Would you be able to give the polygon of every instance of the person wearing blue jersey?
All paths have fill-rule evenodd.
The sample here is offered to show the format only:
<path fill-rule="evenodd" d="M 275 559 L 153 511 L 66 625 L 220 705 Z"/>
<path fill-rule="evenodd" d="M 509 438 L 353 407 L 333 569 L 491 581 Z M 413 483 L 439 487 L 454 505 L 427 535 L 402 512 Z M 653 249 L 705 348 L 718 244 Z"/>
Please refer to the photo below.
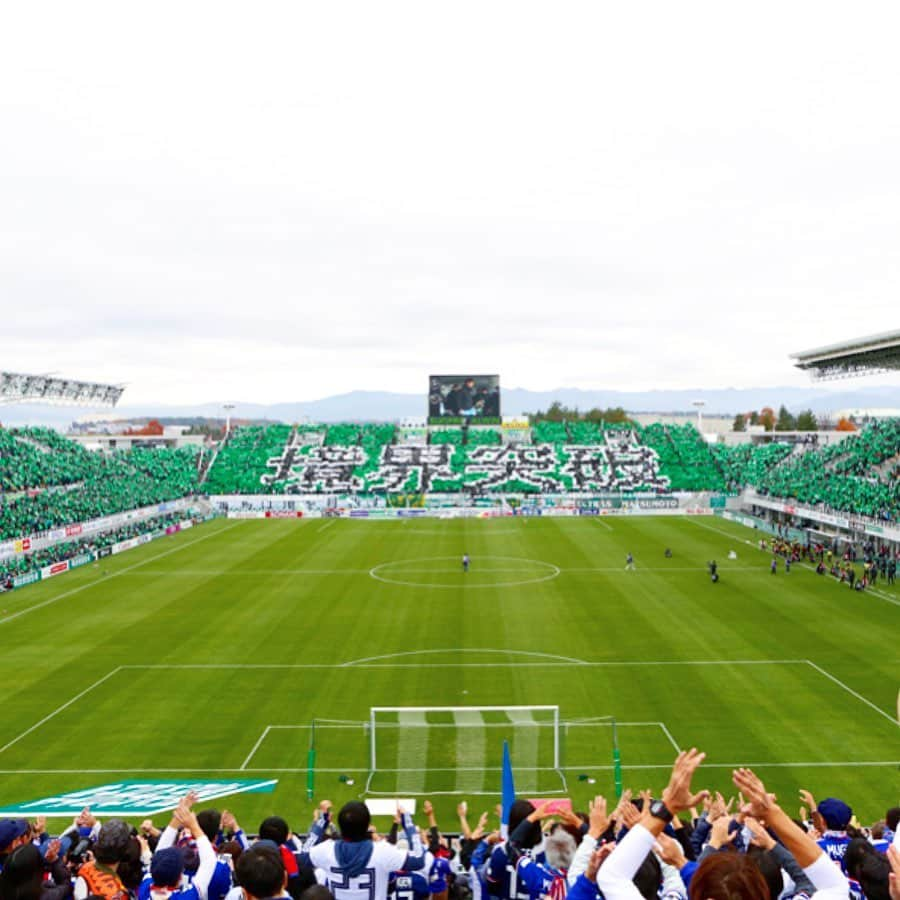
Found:
<path fill-rule="evenodd" d="M 433 856 L 430 866 L 426 864 L 427 881 L 430 895 L 437 900 L 446 900 L 449 893 L 450 885 L 453 880 L 453 872 L 449 861 L 445 856 Z"/>
<path fill-rule="evenodd" d="M 231 866 L 223 859 L 217 857 L 216 864 L 207 891 L 207 900 L 224 900 L 232 886 L 232 873 Z M 197 815 L 198 823 L 214 848 L 222 826 L 223 816 L 217 809 L 201 810 Z M 186 870 L 193 879 L 196 872 L 196 866 L 189 866 Z"/>
<path fill-rule="evenodd" d="M 138 892 L 138 900 L 206 900 L 208 890 L 216 865 L 216 855 L 209 840 L 203 831 L 191 807 L 197 795 L 189 794 L 181 802 L 173 813 L 172 821 L 160 838 L 150 864 L 150 872 L 141 883 Z M 184 851 L 173 844 L 180 828 L 188 831 L 195 842 L 200 864 L 192 880 L 186 879 Z"/>
<path fill-rule="evenodd" d="M 395 900 L 427 900 L 431 892 L 428 878 L 420 871 L 406 872 L 401 870 L 391 874 L 389 882 L 388 893 Z M 426 866 L 430 866 L 434 859 L 426 853 Z"/>
<path fill-rule="evenodd" d="M 463 572 L 466 573 L 469 571 L 470 563 L 470 559 L 469 554 L 465 553 L 462 558 L 462 564 Z"/>
<path fill-rule="evenodd" d="M 472 895 L 472 900 L 484 900 L 487 894 L 485 875 L 485 868 L 493 846 L 501 840 L 498 831 L 486 836 L 485 831 L 488 820 L 488 812 L 482 813 L 475 829 L 471 829 L 468 821 L 466 803 L 462 802 L 457 806 L 461 835 L 459 863 L 468 880 L 468 886 Z"/>
<path fill-rule="evenodd" d="M 815 807 L 817 815 L 821 820 L 820 824 L 824 823 L 824 829 L 818 843 L 823 850 L 834 862 L 839 863 L 846 872 L 844 859 L 851 837 L 846 833 L 853 815 L 851 807 L 839 799 L 833 798 L 826 798 Z"/>
<path fill-rule="evenodd" d="M 535 900 L 549 893 L 556 885 L 559 892 L 565 893 L 565 872 L 554 869 L 547 863 L 539 863 L 533 856 L 533 850 L 542 841 L 541 820 L 551 815 L 549 801 L 536 810 L 528 800 L 517 800 L 511 806 L 509 816 L 509 839 L 493 849 L 487 867 L 487 883 L 488 893 L 503 900 Z"/>
<path fill-rule="evenodd" d="M 323 801 L 319 807 L 319 815 L 314 823 L 298 857 L 300 863 L 314 866 L 323 872 L 326 885 L 337 900 L 387 900 L 389 882 L 391 874 L 398 871 L 411 872 L 421 871 L 425 864 L 425 849 L 412 817 L 402 809 L 398 810 L 408 846 L 407 851 L 386 841 L 373 841 L 369 831 L 371 820 L 369 810 L 363 802 L 351 801 L 344 805 L 338 814 L 339 840 L 325 839 L 325 833 L 331 821 L 331 801 Z"/>

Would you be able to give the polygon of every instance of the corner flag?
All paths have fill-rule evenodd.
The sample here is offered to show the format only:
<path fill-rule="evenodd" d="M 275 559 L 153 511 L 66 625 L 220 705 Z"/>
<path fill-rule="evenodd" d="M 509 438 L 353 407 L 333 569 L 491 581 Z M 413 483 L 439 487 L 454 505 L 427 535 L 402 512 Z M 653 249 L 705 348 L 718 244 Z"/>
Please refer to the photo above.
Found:
<path fill-rule="evenodd" d="M 505 840 L 508 836 L 508 827 L 511 807 L 515 800 L 515 791 L 513 775 L 509 751 L 508 742 L 504 740 L 503 745 L 502 774 L 502 790 L 501 835 Z"/>

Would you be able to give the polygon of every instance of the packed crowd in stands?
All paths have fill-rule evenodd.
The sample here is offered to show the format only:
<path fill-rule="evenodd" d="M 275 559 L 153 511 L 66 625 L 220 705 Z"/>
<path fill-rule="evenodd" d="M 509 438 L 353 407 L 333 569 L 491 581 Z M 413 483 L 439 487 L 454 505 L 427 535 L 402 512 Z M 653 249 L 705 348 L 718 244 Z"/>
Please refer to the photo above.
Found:
<path fill-rule="evenodd" d="M 176 515 L 163 515 L 129 523 L 123 526 L 96 534 L 86 538 L 62 541 L 40 550 L 17 555 L 0 560 L 0 592 L 11 589 L 15 578 L 35 571 L 58 562 L 74 559 L 90 553 L 96 554 L 117 543 L 141 535 L 161 531 L 185 518 L 186 512 Z"/>
<path fill-rule="evenodd" d="M 196 452 L 192 449 L 138 448 L 109 455 L 90 451 L 48 429 L 0 429 L 0 540 L 22 537 L 50 529 L 188 496 L 197 490 Z"/>
<path fill-rule="evenodd" d="M 530 429 L 530 443 L 507 445 L 501 430 L 494 428 L 435 428 L 429 432 L 428 447 L 446 448 L 446 455 L 430 453 L 421 445 L 403 445 L 400 431 L 391 425 L 272 426 L 237 429 L 219 450 L 203 487 L 207 493 L 259 493 L 403 491 L 532 493 L 585 490 L 738 492 L 749 485 L 761 493 L 893 521 L 900 513 L 900 420 L 886 420 L 872 424 L 840 443 L 819 449 L 816 443 L 789 444 L 775 439 L 767 443 L 709 444 L 692 425 L 645 425 L 539 421 Z M 645 480 L 617 470 L 615 451 L 627 446 L 636 453 L 651 451 L 653 465 L 642 465 Z M 572 454 L 592 451 L 599 465 L 588 475 L 573 473 L 566 466 Z M 510 452 L 500 460 L 509 470 L 509 478 L 496 478 L 494 470 L 486 471 L 483 447 Z M 534 460 L 548 460 L 535 478 L 524 472 L 516 453 L 524 447 L 534 450 Z M 396 459 L 409 459 L 398 469 Z"/>
<path fill-rule="evenodd" d="M 669 900 L 804 900 L 900 900 L 900 806 L 887 808 L 883 819 L 865 828 L 845 801 L 830 796 L 818 803 L 808 791 L 800 791 L 796 816 L 748 769 L 736 769 L 732 775 L 737 801 L 695 789 L 694 782 L 705 755 L 693 749 L 677 755 L 667 786 L 660 794 L 624 792 L 615 806 L 599 795 L 583 813 L 550 801 L 537 808 L 528 800 L 515 800 L 506 812 L 507 826 L 490 829 L 487 811 L 472 828 L 464 802 L 457 807 L 458 827 L 441 832 L 430 802 L 422 804 L 429 826 L 420 830 L 410 814 L 399 808 L 388 833 L 377 834 L 365 803 L 353 800 L 336 812 L 323 800 L 306 837 L 300 837 L 280 815 L 264 818 L 252 840 L 230 812 L 211 809 L 194 812 L 195 795 L 182 799 L 163 830 L 147 819 L 135 828 L 116 818 L 100 823 L 87 808 L 57 837 L 49 835 L 46 820 L 0 819 L 0 900 L 263 900 L 280 897 L 292 900 L 480 900 L 488 896 L 504 900 L 616 900 L 650 898 Z"/>
<path fill-rule="evenodd" d="M 498 428 L 435 428 L 428 434 L 428 446 L 447 449 L 443 457 L 429 452 L 424 446 L 402 445 L 400 430 L 392 424 L 282 425 L 237 427 L 216 452 L 204 483 L 199 486 L 193 450 L 140 449 L 108 455 L 90 451 L 46 428 L 0 430 L 0 540 L 187 495 L 201 488 L 207 494 L 335 491 L 536 492 L 576 490 L 683 491 L 736 492 L 748 485 L 765 494 L 886 520 L 895 520 L 900 512 L 900 420 L 883 420 L 869 425 L 841 443 L 822 447 L 778 442 L 710 445 L 692 425 L 645 425 L 538 421 L 531 430 L 532 459 L 511 448 Z M 573 454 L 591 463 L 571 469 Z M 638 470 L 623 449 L 641 457 Z M 502 455 L 496 458 L 483 455 L 492 448 Z M 501 465 L 509 477 L 497 477 Z"/>
<path fill-rule="evenodd" d="M 754 485 L 763 493 L 781 497 L 791 497 L 810 504 L 823 504 L 831 509 L 847 511 L 888 521 L 896 520 L 900 514 L 900 480 L 897 476 L 900 469 L 900 420 L 890 419 L 870 424 L 858 434 L 838 444 L 797 454 L 768 470 Z"/>

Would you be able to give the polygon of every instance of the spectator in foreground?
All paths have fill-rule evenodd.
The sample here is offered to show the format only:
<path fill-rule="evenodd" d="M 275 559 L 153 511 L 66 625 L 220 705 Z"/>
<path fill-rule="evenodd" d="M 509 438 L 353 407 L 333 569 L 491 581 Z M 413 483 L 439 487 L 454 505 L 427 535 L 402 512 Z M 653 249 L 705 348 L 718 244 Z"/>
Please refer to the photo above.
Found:
<path fill-rule="evenodd" d="M 657 895 L 659 883 L 652 892 L 640 891 L 634 882 L 635 876 L 646 863 L 667 825 L 680 813 L 690 808 L 708 796 L 708 792 L 692 793 L 691 780 L 706 755 L 693 749 L 678 755 L 662 799 L 645 806 L 639 819 L 601 865 L 596 861 L 596 885 L 606 900 L 626 900 Z M 758 819 L 771 829 L 797 861 L 816 889 L 815 897 L 821 900 L 846 900 L 849 889 L 847 879 L 822 850 L 777 804 L 774 795 L 767 793 L 763 784 L 751 770 L 735 770 L 733 781 L 746 799 L 740 813 Z M 742 853 L 716 853 L 708 856 L 702 861 L 690 881 L 690 900 L 758 900 L 769 896 L 769 888 L 759 868 Z M 667 881 L 662 897 L 681 898 L 686 896 L 684 888 Z M 581 900 L 583 893 L 579 891 L 576 900 Z"/>
<path fill-rule="evenodd" d="M 217 859 L 211 844 L 191 808 L 196 796 L 190 793 L 181 802 L 173 813 L 172 821 L 160 837 L 150 865 L 150 872 L 142 881 L 138 895 L 140 900 L 206 900 L 210 883 L 216 867 Z M 196 845 L 199 861 L 198 867 L 193 879 L 186 879 L 184 850 L 174 845 L 180 828 L 188 831 Z"/>
<path fill-rule="evenodd" d="M 127 891 L 117 871 L 119 864 L 126 856 L 131 840 L 131 830 L 129 825 L 120 819 L 110 819 L 100 827 L 97 840 L 93 847 L 93 858 L 80 866 L 75 882 L 74 893 L 75 900 L 85 900 L 89 897 L 101 897 L 105 900 L 121 900 L 127 896 Z"/>
<path fill-rule="evenodd" d="M 288 877 L 281 855 L 277 847 L 265 840 L 242 852 L 235 868 L 236 879 L 247 900 L 268 900 L 266 898 L 285 897 Z"/>
<path fill-rule="evenodd" d="M 323 839 L 331 817 L 331 801 L 323 801 L 320 805 L 320 815 L 313 824 L 308 838 L 299 856 L 300 863 L 310 864 L 323 871 L 326 885 L 337 900 L 357 900 L 362 896 L 375 900 L 386 900 L 390 875 L 396 871 L 414 872 L 424 868 L 425 849 L 412 817 L 401 809 L 401 822 L 409 848 L 408 852 L 385 841 L 373 841 L 369 831 L 371 819 L 368 807 L 362 802 L 352 801 L 344 805 L 338 815 L 338 825 L 342 840 Z"/>
<path fill-rule="evenodd" d="M 31 826 L 25 818 L 8 818 L 0 820 L 0 872 L 5 867 L 7 859 L 18 847 L 28 842 L 31 834 Z"/>

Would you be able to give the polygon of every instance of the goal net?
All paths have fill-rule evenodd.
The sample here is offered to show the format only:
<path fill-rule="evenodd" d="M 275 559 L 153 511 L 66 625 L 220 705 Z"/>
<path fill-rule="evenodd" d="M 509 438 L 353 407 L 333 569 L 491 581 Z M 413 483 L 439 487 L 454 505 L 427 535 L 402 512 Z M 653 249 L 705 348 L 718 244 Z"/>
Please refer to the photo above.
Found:
<path fill-rule="evenodd" d="M 467 706 L 463 707 L 372 707 L 369 720 L 369 768 L 366 791 L 372 794 L 483 794 L 500 795 L 503 741 L 508 741 L 515 777 L 517 793 L 539 795 L 564 792 L 567 788 L 563 772 L 559 706 Z"/>

